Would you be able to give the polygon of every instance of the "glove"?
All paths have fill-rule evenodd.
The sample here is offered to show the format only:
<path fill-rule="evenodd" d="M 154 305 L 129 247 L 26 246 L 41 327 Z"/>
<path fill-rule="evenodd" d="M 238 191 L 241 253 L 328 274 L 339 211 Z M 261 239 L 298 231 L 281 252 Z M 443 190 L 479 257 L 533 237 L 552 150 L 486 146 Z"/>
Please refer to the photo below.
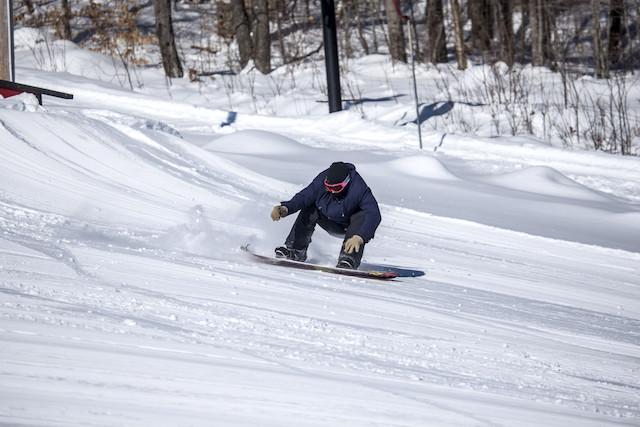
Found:
<path fill-rule="evenodd" d="M 273 207 L 271 214 L 271 218 L 273 221 L 277 221 L 284 217 L 288 215 L 288 208 L 285 208 L 287 207 L 280 205 L 276 205 L 278 206 Z"/>
<path fill-rule="evenodd" d="M 358 235 L 353 235 L 353 236 L 346 240 L 344 244 L 345 253 L 350 254 L 354 252 L 360 252 L 360 249 L 364 242 L 363 238 Z"/>

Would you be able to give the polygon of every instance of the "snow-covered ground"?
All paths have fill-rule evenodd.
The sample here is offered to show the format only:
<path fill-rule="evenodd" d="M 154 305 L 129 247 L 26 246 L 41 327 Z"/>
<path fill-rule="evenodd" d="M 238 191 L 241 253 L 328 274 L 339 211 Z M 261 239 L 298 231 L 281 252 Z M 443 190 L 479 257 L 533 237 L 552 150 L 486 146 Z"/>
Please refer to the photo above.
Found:
<path fill-rule="evenodd" d="M 353 78 L 361 78 L 362 97 L 377 100 L 328 116 L 311 69 L 298 75 L 295 86 L 269 97 L 278 76 L 236 90 L 178 80 L 169 88 L 158 69 L 144 70 L 144 87 L 132 93 L 113 80 L 115 62 L 66 43 L 57 72 L 37 61 L 32 47 L 18 50 L 18 80 L 75 94 L 73 102 L 46 98 L 43 108 L 28 94 L 0 101 L 0 424 L 44 426 L 58 425 L 382 426 L 567 426 L 639 425 L 640 406 L 640 159 L 568 149 L 530 137 L 495 138 L 447 133 L 424 125 L 425 150 L 418 150 L 415 124 L 399 125 L 413 109 L 406 70 L 394 69 L 376 56 L 355 63 Z M 321 170 L 337 159 L 355 163 L 381 205 L 383 223 L 366 249 L 365 262 L 425 270 L 425 276 L 382 282 L 255 264 L 238 249 L 245 242 L 266 254 L 282 242 L 294 218 L 272 223 L 268 215 L 273 205 L 292 196 Z M 309 253 L 313 262 L 333 264 L 341 242 L 318 229 Z"/>

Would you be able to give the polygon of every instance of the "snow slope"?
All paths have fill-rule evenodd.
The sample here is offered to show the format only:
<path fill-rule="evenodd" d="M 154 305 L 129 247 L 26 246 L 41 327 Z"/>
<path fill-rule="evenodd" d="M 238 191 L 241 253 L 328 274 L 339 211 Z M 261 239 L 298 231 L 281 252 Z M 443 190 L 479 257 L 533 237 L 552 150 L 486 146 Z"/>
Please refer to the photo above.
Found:
<path fill-rule="evenodd" d="M 424 426 L 579 426 L 637 425 L 640 411 L 640 160 L 597 153 L 564 151 L 528 138 L 484 138 L 456 135 L 426 134 L 427 150 L 417 150 L 414 129 L 362 118 L 353 109 L 332 115 L 272 116 L 227 111 L 170 99 L 160 92 L 133 93 L 89 77 L 23 68 L 29 82 L 74 92 L 75 101 L 46 100 L 42 108 L 27 94 L 0 102 L 0 424 L 43 425 Z M 254 264 L 238 250 L 247 241 L 266 254 L 283 241 L 293 219 L 272 223 L 268 217 L 272 205 L 292 195 L 335 159 L 354 162 L 381 204 L 383 223 L 364 254 L 367 262 L 426 270 L 426 276 L 381 282 Z M 341 242 L 318 230 L 310 251 L 312 261 L 333 264 Z M 191 95 L 181 81 L 175 91 L 187 100 Z"/>

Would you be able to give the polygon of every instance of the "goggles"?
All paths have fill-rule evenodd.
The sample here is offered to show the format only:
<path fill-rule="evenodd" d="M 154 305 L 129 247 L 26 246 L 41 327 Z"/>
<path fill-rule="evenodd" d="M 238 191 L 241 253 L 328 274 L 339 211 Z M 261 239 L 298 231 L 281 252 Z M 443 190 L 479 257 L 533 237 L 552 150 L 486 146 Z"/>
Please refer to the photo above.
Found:
<path fill-rule="evenodd" d="M 325 178 L 324 183 L 324 185 L 327 191 L 334 194 L 339 193 L 344 190 L 350 181 L 350 176 L 347 176 L 344 181 L 341 182 L 336 184 L 329 184 Z"/>

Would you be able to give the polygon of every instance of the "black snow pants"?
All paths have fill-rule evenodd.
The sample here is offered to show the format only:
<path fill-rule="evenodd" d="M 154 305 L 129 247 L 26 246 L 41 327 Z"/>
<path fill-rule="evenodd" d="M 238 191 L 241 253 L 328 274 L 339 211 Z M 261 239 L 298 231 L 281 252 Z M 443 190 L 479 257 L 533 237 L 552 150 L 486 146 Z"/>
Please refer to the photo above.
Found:
<path fill-rule="evenodd" d="M 353 261 L 356 268 L 360 265 L 364 249 L 364 243 L 360 248 L 359 252 L 353 252 L 347 255 L 344 251 L 344 242 L 357 233 L 364 221 L 365 215 L 363 211 L 359 211 L 350 217 L 348 226 L 330 220 L 319 212 L 315 204 L 300 211 L 292 228 L 285 242 L 286 247 L 298 250 L 307 249 L 312 240 L 311 238 L 314 232 L 316 224 L 335 237 L 343 237 L 339 259 L 347 258 Z"/>

